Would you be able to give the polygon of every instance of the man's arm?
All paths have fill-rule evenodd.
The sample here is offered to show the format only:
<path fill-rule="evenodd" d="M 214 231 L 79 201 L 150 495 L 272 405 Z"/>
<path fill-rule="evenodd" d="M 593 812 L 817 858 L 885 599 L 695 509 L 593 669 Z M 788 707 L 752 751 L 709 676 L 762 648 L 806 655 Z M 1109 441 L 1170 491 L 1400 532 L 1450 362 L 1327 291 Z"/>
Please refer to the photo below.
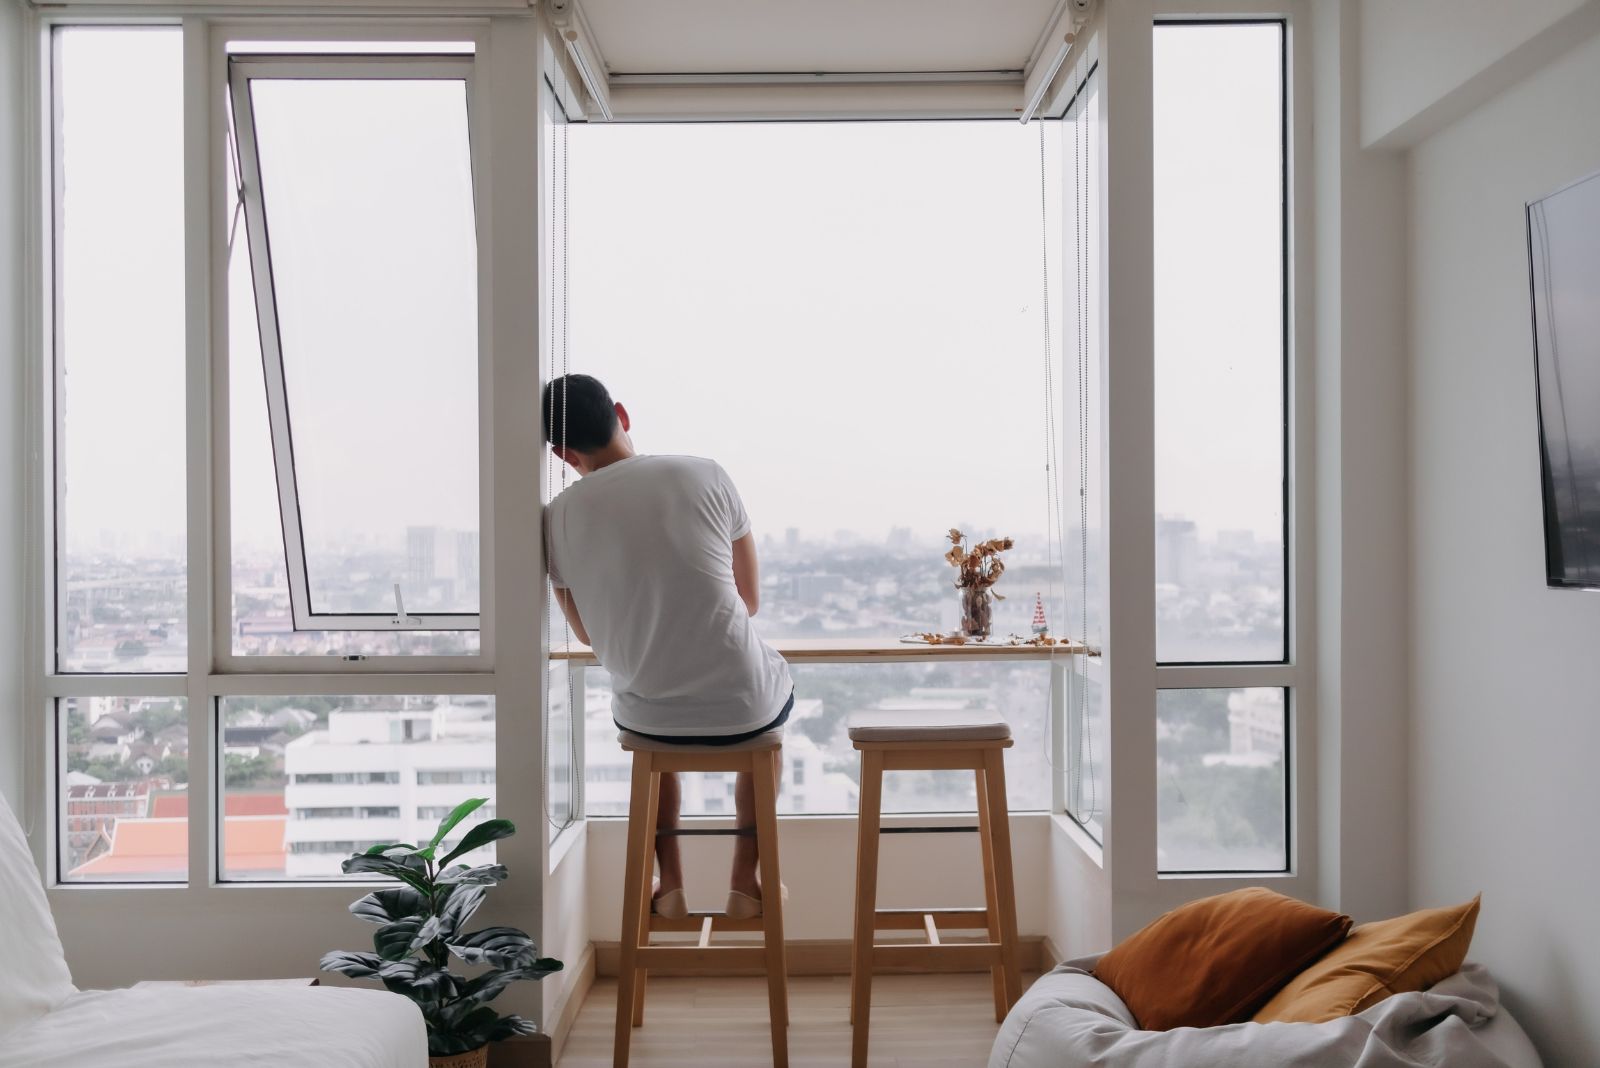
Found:
<path fill-rule="evenodd" d="M 732 542 L 733 569 L 737 590 L 747 609 L 749 616 L 755 616 L 759 608 L 759 572 L 757 554 L 753 533 L 748 533 Z"/>
<path fill-rule="evenodd" d="M 591 645 L 590 640 L 570 589 L 555 586 L 554 591 L 559 604 L 573 632 L 581 643 Z"/>

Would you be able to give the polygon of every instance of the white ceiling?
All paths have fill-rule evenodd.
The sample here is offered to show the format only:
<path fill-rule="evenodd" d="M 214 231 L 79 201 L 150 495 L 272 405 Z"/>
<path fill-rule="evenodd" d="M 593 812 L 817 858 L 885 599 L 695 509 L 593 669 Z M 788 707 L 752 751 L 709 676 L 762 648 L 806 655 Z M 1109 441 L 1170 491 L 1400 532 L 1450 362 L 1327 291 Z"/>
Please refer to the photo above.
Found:
<path fill-rule="evenodd" d="M 582 0 L 582 9 L 611 74 L 1022 71 L 1056 11 L 1058 0 Z"/>

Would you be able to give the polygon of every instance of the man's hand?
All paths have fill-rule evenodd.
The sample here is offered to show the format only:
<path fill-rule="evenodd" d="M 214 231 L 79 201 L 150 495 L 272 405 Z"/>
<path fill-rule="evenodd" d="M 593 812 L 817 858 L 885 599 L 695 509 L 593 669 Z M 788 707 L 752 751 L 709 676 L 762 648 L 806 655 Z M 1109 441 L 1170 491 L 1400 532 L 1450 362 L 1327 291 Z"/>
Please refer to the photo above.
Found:
<path fill-rule="evenodd" d="M 755 616 L 759 608 L 759 568 L 753 532 L 732 542 L 733 571 L 737 590 L 747 609 L 749 616 Z"/>

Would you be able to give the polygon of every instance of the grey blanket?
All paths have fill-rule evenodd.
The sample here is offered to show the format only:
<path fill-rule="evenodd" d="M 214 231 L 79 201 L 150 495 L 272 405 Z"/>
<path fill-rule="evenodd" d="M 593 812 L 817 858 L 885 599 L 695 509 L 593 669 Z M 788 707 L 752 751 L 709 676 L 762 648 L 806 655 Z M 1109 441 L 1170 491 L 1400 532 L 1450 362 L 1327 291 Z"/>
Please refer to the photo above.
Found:
<path fill-rule="evenodd" d="M 1024 995 L 1004 1022 L 990 1055 L 989 1068 L 1292 1068 L 1415 1068 L 1432 1065 L 1453 1068 L 1537 1068 L 1540 1061 L 1520 1029 L 1500 1010 L 1498 987 L 1485 969 L 1473 963 L 1425 992 L 1395 995 L 1361 1014 L 1320 1024 L 1237 1024 L 1203 1029 L 1181 1028 L 1163 1032 L 1140 1030 L 1120 998 L 1090 973 L 1095 957 L 1069 962 L 1043 977 Z"/>

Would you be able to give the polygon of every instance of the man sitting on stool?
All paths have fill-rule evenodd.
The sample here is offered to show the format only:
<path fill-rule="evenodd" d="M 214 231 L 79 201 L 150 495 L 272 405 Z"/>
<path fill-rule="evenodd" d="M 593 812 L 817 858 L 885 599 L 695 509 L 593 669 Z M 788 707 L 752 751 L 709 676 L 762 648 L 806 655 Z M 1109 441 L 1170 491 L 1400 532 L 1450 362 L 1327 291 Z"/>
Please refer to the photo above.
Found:
<path fill-rule="evenodd" d="M 545 434 L 555 453 L 583 476 L 552 500 L 546 511 L 546 560 L 558 601 L 578 639 L 591 646 L 613 681 L 613 716 L 618 727 L 665 743 L 720 746 L 745 740 L 783 725 L 793 707 L 793 686 L 785 659 L 758 637 L 751 620 L 759 605 L 758 562 L 750 520 L 729 475 L 713 460 L 684 456 L 652 456 L 634 452 L 628 413 L 594 377 L 572 373 L 546 384 L 543 397 Z M 755 838 L 736 838 L 727 913 L 746 919 L 762 913 Z M 677 836 L 657 836 L 660 881 L 653 894 L 653 911 L 676 919 L 687 914 L 681 858 Z M 658 830 L 677 826 L 681 793 L 675 773 L 661 775 Z M 735 794 L 738 825 L 748 829 L 756 824 L 752 775 L 738 774 Z"/>

